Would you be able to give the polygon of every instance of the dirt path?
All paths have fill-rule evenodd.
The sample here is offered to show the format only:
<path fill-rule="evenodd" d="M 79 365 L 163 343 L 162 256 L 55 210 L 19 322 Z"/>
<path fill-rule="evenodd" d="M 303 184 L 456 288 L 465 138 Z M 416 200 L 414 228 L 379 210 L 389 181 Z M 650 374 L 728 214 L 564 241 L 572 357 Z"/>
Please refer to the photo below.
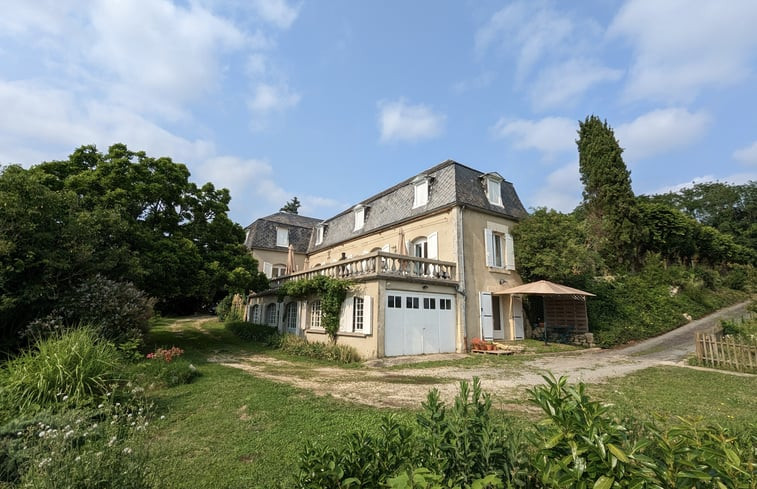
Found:
<path fill-rule="evenodd" d="M 500 365 L 469 368 L 453 366 L 389 369 L 383 367 L 366 367 L 362 369 L 344 369 L 336 367 L 308 367 L 258 354 L 241 357 L 213 357 L 208 360 L 227 366 L 242 369 L 256 376 L 310 390 L 320 395 L 329 395 L 342 399 L 381 407 L 418 407 L 432 387 L 437 388 L 444 399 L 452 399 L 457 391 L 459 381 L 480 377 L 483 387 L 502 403 L 511 403 L 525 397 L 527 388 L 543 383 L 542 375 L 551 372 L 557 377 L 565 375 L 573 381 L 599 383 L 660 364 L 677 365 L 693 348 L 693 332 L 712 328 L 721 319 L 739 316 L 745 314 L 747 302 L 724 309 L 669 333 L 622 349 L 610 350 L 591 349 L 582 352 L 544 355 L 520 362 L 504 363 Z M 461 358 L 465 354 L 425 355 L 424 361 Z M 405 359 L 395 358 L 389 363 L 400 364 Z M 419 357 L 407 358 L 410 363 Z"/>

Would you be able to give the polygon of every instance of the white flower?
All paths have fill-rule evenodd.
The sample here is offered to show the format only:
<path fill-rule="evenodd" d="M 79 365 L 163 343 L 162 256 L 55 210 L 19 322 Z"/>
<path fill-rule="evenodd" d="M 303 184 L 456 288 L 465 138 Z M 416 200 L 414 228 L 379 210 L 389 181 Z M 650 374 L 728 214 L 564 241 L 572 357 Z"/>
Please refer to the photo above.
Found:
<path fill-rule="evenodd" d="M 161 420 L 165 419 L 165 415 L 161 415 L 160 418 Z"/>
<path fill-rule="evenodd" d="M 63 402 L 67 401 L 69 398 L 69 396 L 68 395 L 64 395 L 62 399 Z"/>

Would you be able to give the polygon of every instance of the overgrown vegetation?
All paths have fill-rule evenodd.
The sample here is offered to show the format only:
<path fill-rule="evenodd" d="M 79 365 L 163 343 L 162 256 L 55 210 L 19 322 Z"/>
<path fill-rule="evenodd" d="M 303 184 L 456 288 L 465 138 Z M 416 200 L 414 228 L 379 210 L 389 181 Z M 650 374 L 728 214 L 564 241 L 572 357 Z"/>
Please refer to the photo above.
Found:
<path fill-rule="evenodd" d="M 266 325 L 256 324 L 239 321 L 225 323 L 225 328 L 233 333 L 238 337 L 245 340 L 258 342 L 277 349 L 288 354 L 343 364 L 361 362 L 360 356 L 353 347 L 333 343 L 311 342 L 304 338 L 288 334 L 280 335 L 276 329 Z"/>
<path fill-rule="evenodd" d="M 188 313 L 209 308 L 235 287 L 259 291 L 267 286 L 267 281 L 243 245 L 244 231 L 228 218 L 229 192 L 207 183 L 201 186 L 192 183 L 186 166 L 165 157 L 153 158 L 140 151 L 132 151 L 122 144 L 114 144 L 104 153 L 91 146 L 79 147 L 66 160 L 41 163 L 28 169 L 15 165 L 0 168 L 0 272 L 0 350 L 11 351 L 21 346 L 19 334 L 30 322 L 69 309 L 61 301 L 99 275 L 115 282 L 132 284 L 147 296 L 155 298 L 157 310 Z M 86 304 L 73 297 L 75 304 Z"/>
<path fill-rule="evenodd" d="M 521 277 L 527 281 L 545 279 L 560 282 L 594 293 L 597 297 L 588 299 L 590 328 L 601 346 L 609 346 L 662 333 L 723 306 L 746 298 L 757 283 L 757 250 L 754 246 L 755 222 L 757 218 L 757 182 L 736 186 L 725 184 L 702 184 L 663 196 L 635 197 L 632 192 L 630 174 L 622 158 L 622 151 L 610 126 L 594 115 L 579 123 L 578 147 L 581 177 L 584 186 L 583 203 L 570 214 L 539 208 L 514 228 L 516 260 Z"/>
<path fill-rule="evenodd" d="M 749 306 L 750 316 L 738 319 L 727 320 L 721 321 L 722 332 L 725 336 L 732 337 L 738 343 L 749 344 L 753 344 L 757 345 L 757 302 L 754 302 Z"/>
<path fill-rule="evenodd" d="M 336 342 L 336 336 L 339 329 L 339 320 L 341 307 L 351 286 L 350 281 L 319 275 L 309 279 L 300 279 L 282 283 L 277 292 L 280 300 L 286 297 L 301 299 L 315 296 L 321 299 L 321 323 L 332 341 Z"/>
<path fill-rule="evenodd" d="M 757 481 L 757 456 L 753 449 L 757 436 L 757 425 L 735 434 L 723 428 L 684 418 L 671 428 L 617 419 L 608 406 L 590 399 L 583 384 L 569 385 L 566 378 L 545 377 L 546 385 L 530 390 L 532 400 L 542 411 L 544 418 L 532 429 L 496 422 L 491 415 L 491 401 L 474 378 L 472 388 L 464 381 L 452 407 L 447 408 L 432 389 L 414 425 L 402 423 L 389 417 L 384 419 L 377 435 L 359 431 L 348 435 L 335 446 L 308 445 L 301 455 L 298 488 L 351 487 L 437 488 L 442 487 L 602 488 L 673 487 L 753 487 Z"/>

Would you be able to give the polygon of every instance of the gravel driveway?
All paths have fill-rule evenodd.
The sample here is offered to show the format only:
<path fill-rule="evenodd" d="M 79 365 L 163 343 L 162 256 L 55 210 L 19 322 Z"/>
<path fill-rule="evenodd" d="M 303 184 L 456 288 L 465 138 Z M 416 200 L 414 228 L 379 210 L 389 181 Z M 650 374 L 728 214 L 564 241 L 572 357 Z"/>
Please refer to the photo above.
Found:
<path fill-rule="evenodd" d="M 543 383 L 542 375 L 551 372 L 557 377 L 565 375 L 573 381 L 598 383 L 657 365 L 682 365 L 681 361 L 694 350 L 694 332 L 711 330 L 722 319 L 739 317 L 745 314 L 748 301 L 724 309 L 665 334 L 627 347 L 609 350 L 593 349 L 577 352 L 543 355 L 524 361 L 469 368 L 454 366 L 419 368 L 386 368 L 387 364 L 399 365 L 416 361 L 420 357 L 394 358 L 378 363 L 382 366 L 359 369 L 346 369 L 335 367 L 307 367 L 258 354 L 241 357 L 214 357 L 209 360 L 228 366 L 245 370 L 253 375 L 310 390 L 320 395 L 327 395 L 355 402 L 384 407 L 417 407 L 425 398 L 430 388 L 436 387 L 444 398 L 452 399 L 457 391 L 459 381 L 480 377 L 483 387 L 497 399 L 523 399 L 527 388 Z M 467 354 L 424 355 L 423 360 L 440 360 L 460 358 Z"/>

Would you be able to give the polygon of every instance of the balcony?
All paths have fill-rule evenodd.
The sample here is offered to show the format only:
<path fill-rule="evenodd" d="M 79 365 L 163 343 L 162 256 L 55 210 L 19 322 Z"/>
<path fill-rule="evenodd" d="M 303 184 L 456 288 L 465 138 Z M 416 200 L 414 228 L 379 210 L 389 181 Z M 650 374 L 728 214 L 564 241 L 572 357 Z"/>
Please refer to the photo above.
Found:
<path fill-rule="evenodd" d="M 406 256 L 380 251 L 376 251 L 371 253 L 312 268 L 269 280 L 271 289 L 276 289 L 283 283 L 290 280 L 307 279 L 320 275 L 336 278 L 360 281 L 375 279 L 390 279 L 441 284 L 457 285 L 456 263 L 430 259 Z"/>

